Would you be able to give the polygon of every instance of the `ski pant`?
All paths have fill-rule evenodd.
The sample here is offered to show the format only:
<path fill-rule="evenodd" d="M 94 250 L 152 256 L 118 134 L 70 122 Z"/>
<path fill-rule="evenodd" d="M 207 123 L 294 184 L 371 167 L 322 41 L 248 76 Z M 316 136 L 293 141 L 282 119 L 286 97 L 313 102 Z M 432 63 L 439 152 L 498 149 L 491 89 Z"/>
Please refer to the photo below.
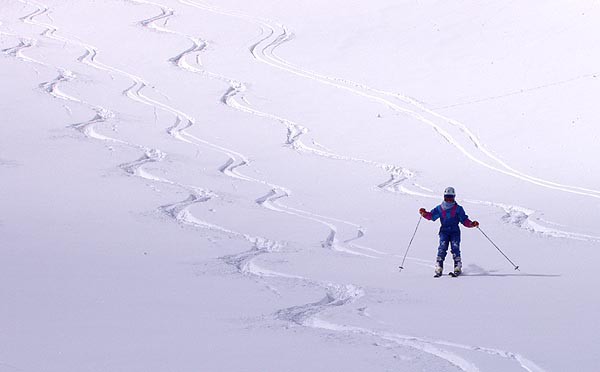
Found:
<path fill-rule="evenodd" d="M 437 262 L 439 266 L 443 266 L 443 263 L 446 257 L 449 246 L 451 247 L 451 251 L 455 264 L 461 261 L 460 243 L 461 239 L 460 230 L 456 231 L 440 231 L 439 236 L 440 240 L 438 250 L 437 258 Z"/>

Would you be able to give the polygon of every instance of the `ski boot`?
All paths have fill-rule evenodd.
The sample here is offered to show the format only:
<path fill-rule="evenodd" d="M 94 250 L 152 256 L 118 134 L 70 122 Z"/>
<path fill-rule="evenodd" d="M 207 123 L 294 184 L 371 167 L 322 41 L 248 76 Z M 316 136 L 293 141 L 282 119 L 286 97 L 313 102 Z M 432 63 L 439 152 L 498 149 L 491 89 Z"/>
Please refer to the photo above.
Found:
<path fill-rule="evenodd" d="M 450 272 L 449 275 L 455 277 L 459 276 L 462 272 L 462 264 L 461 257 L 459 256 L 455 256 L 454 259 L 454 268 L 453 272 Z"/>
<path fill-rule="evenodd" d="M 440 277 L 443 273 L 443 260 L 439 257 L 437 257 L 435 270 L 434 273 L 434 277 Z"/>

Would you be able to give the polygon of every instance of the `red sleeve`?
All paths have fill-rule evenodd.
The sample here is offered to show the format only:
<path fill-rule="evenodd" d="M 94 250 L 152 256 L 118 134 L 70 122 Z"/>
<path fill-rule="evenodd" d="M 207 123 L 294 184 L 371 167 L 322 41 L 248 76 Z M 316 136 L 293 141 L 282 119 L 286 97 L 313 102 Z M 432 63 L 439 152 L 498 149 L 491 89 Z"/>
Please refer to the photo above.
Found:
<path fill-rule="evenodd" d="M 463 221 L 463 225 L 468 228 L 472 228 L 473 226 L 472 221 L 468 218 Z"/>
<path fill-rule="evenodd" d="M 430 212 L 426 212 L 423 214 L 423 218 L 427 219 L 428 220 L 432 220 L 432 213 Z"/>

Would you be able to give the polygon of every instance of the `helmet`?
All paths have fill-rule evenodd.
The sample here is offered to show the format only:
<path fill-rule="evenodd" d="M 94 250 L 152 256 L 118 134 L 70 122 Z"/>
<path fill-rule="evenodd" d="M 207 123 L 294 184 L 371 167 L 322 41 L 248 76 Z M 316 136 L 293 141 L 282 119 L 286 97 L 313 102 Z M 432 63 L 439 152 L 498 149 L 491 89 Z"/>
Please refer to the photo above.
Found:
<path fill-rule="evenodd" d="M 444 191 L 444 196 L 456 196 L 455 189 L 452 187 L 447 187 Z"/>

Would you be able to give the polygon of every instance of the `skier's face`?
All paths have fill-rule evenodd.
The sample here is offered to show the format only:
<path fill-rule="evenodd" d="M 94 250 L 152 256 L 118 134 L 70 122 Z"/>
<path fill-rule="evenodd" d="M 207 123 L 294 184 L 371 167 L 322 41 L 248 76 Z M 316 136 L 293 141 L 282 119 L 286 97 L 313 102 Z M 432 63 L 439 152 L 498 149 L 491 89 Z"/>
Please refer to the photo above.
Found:
<path fill-rule="evenodd" d="M 450 195 L 445 195 L 444 197 L 444 201 L 449 202 L 447 203 L 451 203 L 455 201 L 455 197 Z"/>

